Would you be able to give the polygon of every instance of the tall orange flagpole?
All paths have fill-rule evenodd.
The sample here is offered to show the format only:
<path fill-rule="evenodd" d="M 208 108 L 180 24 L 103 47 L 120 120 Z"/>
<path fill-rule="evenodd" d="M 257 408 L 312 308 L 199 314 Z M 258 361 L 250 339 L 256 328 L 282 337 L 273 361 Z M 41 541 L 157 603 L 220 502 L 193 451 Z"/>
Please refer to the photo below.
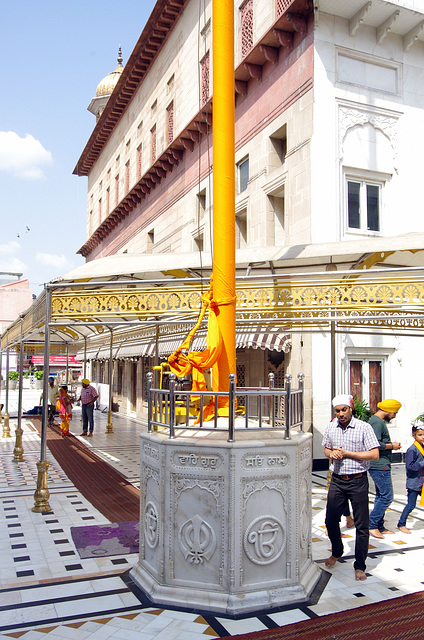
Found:
<path fill-rule="evenodd" d="M 229 374 L 236 373 L 236 349 L 235 345 L 236 329 L 235 266 L 235 88 L 234 65 L 234 0 L 213 0 L 213 297 L 218 306 L 218 324 L 222 338 L 222 350 L 217 362 L 213 369 L 213 390 L 227 391 L 229 387 Z"/>

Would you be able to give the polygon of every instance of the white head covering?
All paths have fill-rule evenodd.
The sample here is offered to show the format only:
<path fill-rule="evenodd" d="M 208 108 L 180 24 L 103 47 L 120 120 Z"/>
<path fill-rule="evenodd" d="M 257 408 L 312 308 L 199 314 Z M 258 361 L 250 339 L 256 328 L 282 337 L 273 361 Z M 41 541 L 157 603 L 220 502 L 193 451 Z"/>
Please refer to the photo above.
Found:
<path fill-rule="evenodd" d="M 344 405 L 350 407 L 352 407 L 352 403 L 353 397 L 352 395 L 344 394 L 340 394 L 336 396 L 335 396 L 332 401 L 332 406 L 335 407 L 339 405 Z"/>

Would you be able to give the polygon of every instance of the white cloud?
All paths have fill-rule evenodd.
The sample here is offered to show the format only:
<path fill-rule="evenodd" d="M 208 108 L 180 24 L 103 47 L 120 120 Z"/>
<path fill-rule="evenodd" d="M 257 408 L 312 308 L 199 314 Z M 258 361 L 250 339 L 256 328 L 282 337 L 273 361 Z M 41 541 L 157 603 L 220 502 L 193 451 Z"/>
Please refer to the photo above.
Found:
<path fill-rule="evenodd" d="M 14 241 L 9 241 L 8 243 L 0 244 L 0 271 L 8 272 L 21 273 L 25 273 L 28 267 L 24 262 L 17 257 L 13 255 L 20 251 L 21 246 L 18 242 Z"/>
<path fill-rule="evenodd" d="M 20 250 L 21 246 L 18 242 L 14 241 L 10 241 L 6 244 L 0 244 L 0 256 L 3 255 L 9 255 L 15 253 Z"/>
<path fill-rule="evenodd" d="M 62 269 L 66 268 L 71 264 L 65 256 L 61 255 L 37 252 L 35 257 L 38 262 L 44 265 L 57 267 L 58 269 Z"/>
<path fill-rule="evenodd" d="M 12 272 L 16 273 L 16 272 L 25 274 L 28 268 L 27 265 L 18 258 L 15 257 L 7 258 L 0 257 L 0 271 L 8 272 Z"/>
<path fill-rule="evenodd" d="M 52 156 L 50 152 L 45 149 L 39 141 L 29 134 L 22 138 L 14 132 L 10 131 L 0 131 L 0 171 L 6 171 L 10 172 L 17 177 L 27 179 L 39 179 L 44 177 L 42 166 L 52 164 Z"/>

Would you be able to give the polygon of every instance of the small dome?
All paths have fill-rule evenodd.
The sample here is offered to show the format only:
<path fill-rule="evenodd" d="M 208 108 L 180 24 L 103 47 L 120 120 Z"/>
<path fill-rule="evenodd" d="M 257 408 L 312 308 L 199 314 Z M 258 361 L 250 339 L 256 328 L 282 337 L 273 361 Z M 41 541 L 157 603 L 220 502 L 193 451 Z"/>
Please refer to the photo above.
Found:
<path fill-rule="evenodd" d="M 121 46 L 119 46 L 118 55 L 118 64 L 115 70 L 107 75 L 106 77 L 101 80 L 97 87 L 96 93 L 96 97 L 107 96 L 111 95 L 123 71 L 121 50 Z"/>

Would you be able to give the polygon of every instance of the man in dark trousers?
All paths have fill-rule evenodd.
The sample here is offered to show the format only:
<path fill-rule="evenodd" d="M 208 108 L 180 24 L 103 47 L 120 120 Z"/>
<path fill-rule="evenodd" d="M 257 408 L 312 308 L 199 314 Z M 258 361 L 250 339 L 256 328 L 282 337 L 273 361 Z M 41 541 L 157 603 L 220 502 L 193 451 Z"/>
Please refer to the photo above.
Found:
<path fill-rule="evenodd" d="M 337 418 L 330 422 L 325 431 L 323 441 L 326 456 L 331 460 L 330 470 L 333 472 L 328 493 L 325 523 L 332 546 L 332 555 L 324 561 L 328 568 L 332 568 L 343 554 L 343 545 L 340 528 L 340 520 L 349 500 L 352 505 L 354 522 L 356 530 L 355 555 L 354 567 L 356 580 L 366 580 L 365 570 L 369 539 L 368 476 L 369 461 L 378 459 L 378 441 L 372 428 L 369 424 L 354 417 L 352 413 L 353 399 L 351 395 L 338 395 L 331 401 Z"/>
<path fill-rule="evenodd" d="M 374 503 L 374 507 L 370 515 L 369 524 L 370 534 L 375 538 L 380 539 L 384 539 L 384 535 L 395 533 L 384 526 L 384 516 L 393 499 L 393 489 L 391 473 L 391 469 L 392 451 L 401 449 L 401 443 L 397 442 L 392 442 L 389 434 L 388 425 L 396 415 L 402 405 L 399 401 L 392 399 L 387 399 L 378 403 L 376 413 L 369 419 L 369 423 L 372 427 L 379 443 L 379 459 L 372 461 L 370 464 L 369 472 L 374 482 L 376 493 Z"/>
<path fill-rule="evenodd" d="M 80 435 L 91 437 L 93 436 L 94 426 L 94 404 L 98 397 L 98 393 L 94 387 L 90 385 L 90 381 L 87 379 L 82 379 L 82 387 L 79 400 L 81 400 L 83 424 L 83 431 Z"/>

